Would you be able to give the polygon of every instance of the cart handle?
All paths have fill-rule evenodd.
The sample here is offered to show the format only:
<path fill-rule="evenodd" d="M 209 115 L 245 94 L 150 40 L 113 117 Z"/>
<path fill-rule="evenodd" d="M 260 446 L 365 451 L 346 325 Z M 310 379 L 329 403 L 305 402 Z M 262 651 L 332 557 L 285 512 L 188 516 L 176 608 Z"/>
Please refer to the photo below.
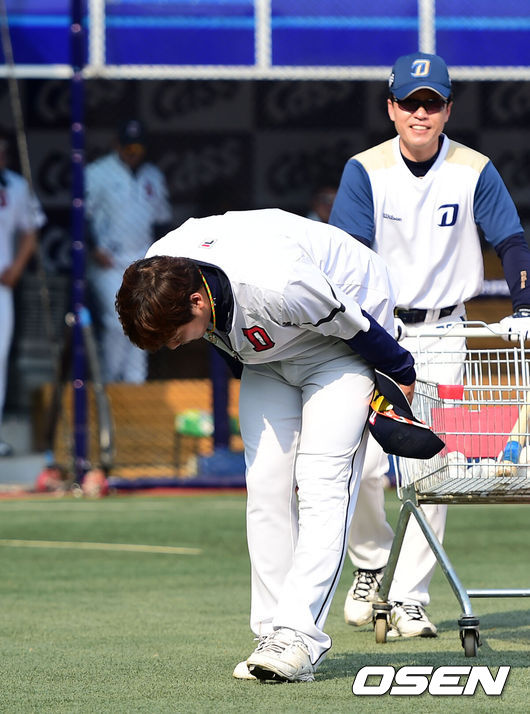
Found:
<path fill-rule="evenodd" d="M 508 338 L 509 332 L 499 323 L 492 323 L 488 324 L 480 321 L 459 321 L 445 323 L 436 325 L 431 325 L 423 323 L 419 324 L 405 324 L 402 329 L 401 337 L 441 337 L 445 336 L 464 337 L 499 337 Z M 524 342 L 525 330 L 519 335 L 521 342 Z M 514 334 L 512 330 L 511 336 L 513 341 Z"/>

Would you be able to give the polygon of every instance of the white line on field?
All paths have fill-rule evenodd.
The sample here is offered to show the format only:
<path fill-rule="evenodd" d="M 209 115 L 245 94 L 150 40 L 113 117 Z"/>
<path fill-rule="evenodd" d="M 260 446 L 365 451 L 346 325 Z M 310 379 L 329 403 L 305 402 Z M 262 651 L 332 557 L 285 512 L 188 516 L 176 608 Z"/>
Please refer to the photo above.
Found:
<path fill-rule="evenodd" d="M 46 548 L 87 550 L 112 551 L 121 552 L 134 552 L 155 553 L 179 555 L 198 555 L 202 553 L 202 549 L 182 547 L 123 544 L 84 542 L 50 541 L 31 540 L 0 539 L 0 546 L 11 547 Z"/>

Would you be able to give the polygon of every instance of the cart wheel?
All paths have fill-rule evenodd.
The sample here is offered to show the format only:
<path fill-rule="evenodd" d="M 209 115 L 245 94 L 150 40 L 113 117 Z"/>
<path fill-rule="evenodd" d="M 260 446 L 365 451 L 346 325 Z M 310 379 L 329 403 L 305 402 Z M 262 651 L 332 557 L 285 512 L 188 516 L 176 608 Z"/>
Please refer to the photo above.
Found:
<path fill-rule="evenodd" d="M 472 629 L 468 629 L 461 633 L 462 644 L 466 657 L 475 657 L 477 654 L 478 636 L 478 632 Z"/>
<path fill-rule="evenodd" d="M 387 639 L 388 624 L 387 620 L 387 616 L 384 614 L 376 614 L 374 624 L 375 636 L 376 643 L 386 643 Z"/>

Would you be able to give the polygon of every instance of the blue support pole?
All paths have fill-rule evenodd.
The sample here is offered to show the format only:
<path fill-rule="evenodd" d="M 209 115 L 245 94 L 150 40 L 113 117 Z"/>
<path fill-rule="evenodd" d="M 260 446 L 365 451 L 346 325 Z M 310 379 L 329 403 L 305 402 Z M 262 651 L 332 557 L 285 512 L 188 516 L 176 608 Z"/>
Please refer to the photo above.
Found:
<path fill-rule="evenodd" d="M 71 218 L 72 240 L 72 310 L 74 317 L 72 358 L 74 407 L 73 411 L 74 453 L 75 480 L 80 483 L 87 468 L 88 441 L 87 434 L 87 399 L 85 382 L 86 370 L 85 348 L 83 338 L 82 320 L 85 296 L 84 205 L 84 91 L 82 71 L 85 63 L 85 42 L 82 22 L 84 0 L 71 0 L 71 18 L 70 33 L 72 66 L 71 93 L 71 155 L 72 177 L 72 211 Z"/>

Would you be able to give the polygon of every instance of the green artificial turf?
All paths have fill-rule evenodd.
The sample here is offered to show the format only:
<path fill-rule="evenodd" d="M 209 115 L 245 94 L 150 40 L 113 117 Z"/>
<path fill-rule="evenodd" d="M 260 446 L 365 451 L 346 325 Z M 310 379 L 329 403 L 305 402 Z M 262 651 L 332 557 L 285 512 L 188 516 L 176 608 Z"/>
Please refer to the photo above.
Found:
<path fill-rule="evenodd" d="M 333 649 L 318 671 L 315 683 L 277 684 L 233 680 L 232 667 L 255 647 L 249 627 L 249 564 L 245 541 L 244 494 L 221 493 L 190 496 L 112 496 L 102 500 L 66 499 L 0 500 L 0 712 L 245 712 L 272 714 L 278 712 L 403 712 L 421 708 L 421 712 L 469 712 L 527 712 L 530 681 L 530 599 L 474 599 L 473 610 L 480 618 L 483 643 L 476 658 L 465 658 L 458 634 L 459 604 L 439 568 L 433 580 L 429 612 L 441 635 L 436 639 L 415 639 L 376 644 L 372 628 L 349 628 L 342 620 L 343 599 L 351 581 L 351 568 L 347 562 L 326 628 L 333 639 Z M 465 587 L 529 587 L 528 511 L 525 505 L 450 506 L 445 548 Z M 474 697 L 408 696 L 354 697 L 350 689 L 356 673 L 363 665 L 391 665 L 398 667 L 406 665 L 440 666 L 487 665 L 494 673 L 501 664 L 512 668 L 502 697 L 487 697 L 480 691 Z M 192 550 L 183 554 L 58 546 L 70 542 L 180 547 Z M 396 523 L 399 502 L 393 493 L 387 493 L 389 522 Z"/>

